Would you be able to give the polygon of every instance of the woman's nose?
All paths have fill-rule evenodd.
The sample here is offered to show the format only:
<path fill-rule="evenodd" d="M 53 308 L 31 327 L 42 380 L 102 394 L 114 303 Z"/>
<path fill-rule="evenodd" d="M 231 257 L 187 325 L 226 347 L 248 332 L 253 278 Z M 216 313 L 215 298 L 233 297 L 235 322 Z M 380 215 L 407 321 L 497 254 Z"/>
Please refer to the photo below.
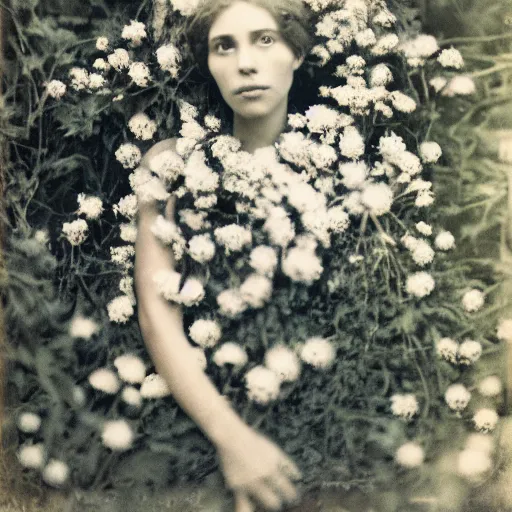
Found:
<path fill-rule="evenodd" d="M 238 56 L 238 68 L 240 73 L 245 74 L 250 74 L 256 72 L 256 66 L 255 57 L 251 48 L 240 48 Z"/>

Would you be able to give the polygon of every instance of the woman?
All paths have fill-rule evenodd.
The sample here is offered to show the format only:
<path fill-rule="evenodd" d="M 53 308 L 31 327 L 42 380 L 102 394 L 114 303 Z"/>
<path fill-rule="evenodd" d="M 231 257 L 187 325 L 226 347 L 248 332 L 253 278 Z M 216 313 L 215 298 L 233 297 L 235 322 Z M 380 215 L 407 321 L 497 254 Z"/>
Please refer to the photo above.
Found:
<path fill-rule="evenodd" d="M 297 467 L 280 448 L 246 424 L 222 397 L 206 375 L 195 365 L 190 344 L 184 332 L 181 310 L 160 297 L 150 279 L 157 270 L 175 268 L 170 252 L 159 244 L 149 229 L 158 215 L 156 204 L 146 204 L 140 207 L 138 236 L 136 244 L 136 281 L 139 321 L 144 339 L 160 374 L 165 378 L 175 399 L 197 424 L 216 447 L 227 486 L 234 491 L 237 512 L 253 510 L 252 501 L 257 502 L 268 509 L 277 510 L 285 503 L 297 500 L 297 493 L 293 480 L 301 477 Z M 307 30 L 307 16 L 301 0 L 276 2 L 264 1 L 205 0 L 200 6 L 189 26 L 190 41 L 200 66 L 206 69 L 216 83 L 223 98 L 233 113 L 233 135 L 240 140 L 245 151 L 251 152 L 274 143 L 285 127 L 288 113 L 288 97 L 294 76 L 309 49 L 310 39 Z M 150 168 L 152 158 L 161 152 L 175 147 L 175 139 L 169 139 L 156 144 L 145 156 L 142 164 Z M 174 201 L 171 197 L 166 208 L 166 218 L 175 220 Z"/>

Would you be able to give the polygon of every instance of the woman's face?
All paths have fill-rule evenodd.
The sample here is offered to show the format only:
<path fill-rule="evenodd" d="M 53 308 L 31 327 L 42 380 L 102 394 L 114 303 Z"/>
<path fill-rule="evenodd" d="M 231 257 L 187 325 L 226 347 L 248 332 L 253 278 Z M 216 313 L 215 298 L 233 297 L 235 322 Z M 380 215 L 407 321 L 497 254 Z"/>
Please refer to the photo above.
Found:
<path fill-rule="evenodd" d="M 277 22 L 271 14 L 265 9 L 239 0 L 223 11 L 213 23 L 208 36 L 208 67 L 220 90 L 222 96 L 235 113 L 243 118 L 254 118 L 265 117 L 278 109 L 287 108 L 288 94 L 293 81 L 293 72 L 302 64 L 302 59 L 295 56 L 293 52 L 281 35 Z"/>

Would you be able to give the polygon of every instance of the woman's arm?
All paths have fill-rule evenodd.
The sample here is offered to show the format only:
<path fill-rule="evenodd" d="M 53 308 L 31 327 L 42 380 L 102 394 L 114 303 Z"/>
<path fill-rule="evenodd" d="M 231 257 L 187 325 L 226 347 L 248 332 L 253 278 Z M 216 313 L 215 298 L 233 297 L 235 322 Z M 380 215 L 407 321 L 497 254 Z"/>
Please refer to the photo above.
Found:
<path fill-rule="evenodd" d="M 156 203 L 144 203 L 139 205 L 138 232 L 136 243 L 135 282 L 138 304 L 138 318 L 144 340 L 160 375 L 165 379 L 175 399 L 189 416 L 193 419 L 211 441 L 216 444 L 222 443 L 235 431 L 245 425 L 198 365 L 191 350 L 192 347 L 184 333 L 181 309 L 160 296 L 152 278 L 160 269 L 173 270 L 174 264 L 171 250 L 161 244 L 151 231 L 151 227 L 155 221 L 158 214 Z M 148 166 L 149 160 L 156 154 L 164 150 L 173 149 L 173 140 L 168 140 L 155 145 L 144 158 L 142 165 Z M 171 197 L 167 206 L 166 217 L 170 220 L 174 220 L 174 202 Z"/>
<path fill-rule="evenodd" d="M 300 477 L 300 472 L 291 459 L 270 440 L 258 433 L 246 424 L 223 397 L 200 367 L 192 352 L 192 347 L 184 333 L 181 308 L 161 297 L 152 278 L 160 270 L 174 270 L 174 262 L 171 250 L 163 246 L 151 232 L 151 228 L 158 215 L 156 203 L 139 204 L 138 231 L 136 243 L 135 284 L 137 294 L 139 323 L 145 343 L 160 374 L 166 381 L 175 399 L 182 408 L 196 423 L 216 447 L 227 486 L 235 491 L 237 512 L 252 511 L 251 498 L 272 510 L 278 510 L 282 502 L 296 500 L 297 494 L 291 480 Z M 174 141 L 168 140 L 155 145 L 141 163 L 149 168 L 149 160 L 163 150 L 174 149 Z M 166 218 L 174 222 L 174 201 L 172 197 L 167 203 Z"/>

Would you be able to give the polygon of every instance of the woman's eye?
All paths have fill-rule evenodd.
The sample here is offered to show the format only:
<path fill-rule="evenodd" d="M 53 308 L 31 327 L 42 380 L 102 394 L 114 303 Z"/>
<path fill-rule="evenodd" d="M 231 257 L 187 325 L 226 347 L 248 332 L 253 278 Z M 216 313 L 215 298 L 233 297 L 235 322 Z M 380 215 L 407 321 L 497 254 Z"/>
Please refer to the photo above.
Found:
<path fill-rule="evenodd" d="M 260 42 L 265 46 L 270 46 L 273 42 L 274 44 L 274 39 L 272 36 L 268 35 L 262 35 L 260 39 Z"/>
<path fill-rule="evenodd" d="M 215 52 L 219 54 L 224 54 L 229 53 L 233 46 L 233 45 L 228 42 L 223 41 L 216 43 L 214 47 Z"/>

